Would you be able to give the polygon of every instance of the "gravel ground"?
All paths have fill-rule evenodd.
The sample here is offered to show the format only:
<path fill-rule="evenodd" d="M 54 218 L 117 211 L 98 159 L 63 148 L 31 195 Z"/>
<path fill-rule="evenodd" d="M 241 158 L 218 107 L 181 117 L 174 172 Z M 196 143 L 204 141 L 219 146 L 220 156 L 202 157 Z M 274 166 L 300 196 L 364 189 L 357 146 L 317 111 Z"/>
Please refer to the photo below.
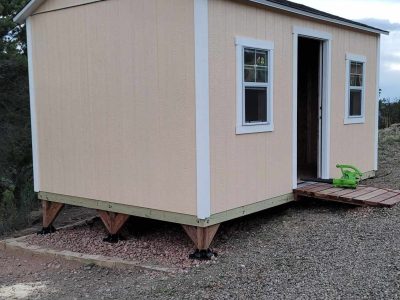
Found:
<path fill-rule="evenodd" d="M 379 137 L 379 169 L 377 173 L 377 177 L 371 180 L 367 180 L 365 184 L 370 184 L 379 187 L 396 189 L 400 189 L 400 124 L 395 124 L 390 127 L 379 131 Z"/>
<path fill-rule="evenodd" d="M 96 267 L 75 265 L 69 262 L 33 257 L 13 256 L 0 252 L 0 299 L 2 294 L 10 299 L 9 290 L 16 284 L 25 284 L 24 290 L 29 292 L 28 298 L 37 299 L 257 299 L 400 299 L 400 205 L 390 208 L 363 208 L 342 204 L 304 200 L 224 223 L 217 235 L 214 246 L 221 253 L 213 263 L 188 265 L 184 262 L 190 246 L 183 240 L 184 236 L 178 226 L 150 221 L 148 228 L 160 226 L 160 232 L 154 235 L 159 238 L 172 232 L 174 236 L 169 242 L 155 246 L 162 254 L 164 245 L 168 247 L 168 253 L 161 261 L 179 263 L 182 271 L 171 274 L 134 270 L 110 270 Z M 372 185 L 398 189 L 400 164 L 395 154 L 400 152 L 400 143 L 395 136 L 390 139 L 381 139 L 385 157 L 380 156 L 380 177 L 367 182 Z M 151 230 L 146 231 L 144 222 L 137 231 L 130 234 L 142 243 L 150 243 Z M 186 251 L 177 250 L 183 242 Z"/>
<path fill-rule="evenodd" d="M 62 210 L 59 215 L 54 222 L 54 226 L 57 228 L 72 224 L 92 218 L 96 216 L 96 211 L 91 209 L 81 208 L 83 207 L 77 207 L 66 205 Z M 33 211 L 31 214 L 31 219 L 32 221 L 29 227 L 10 233 L 0 235 L 0 239 L 4 239 L 25 236 L 30 234 L 35 233 L 42 229 L 42 211 L 40 210 L 38 211 Z"/>
<path fill-rule="evenodd" d="M 190 260 L 187 254 L 194 251 L 192 243 L 187 237 L 179 225 L 131 217 L 127 223 L 121 234 L 125 240 L 112 244 L 103 242 L 103 238 L 107 236 L 105 228 L 100 219 L 93 220 L 89 225 L 85 225 L 58 231 L 56 233 L 43 236 L 34 234 L 28 236 L 23 241 L 30 245 L 38 245 L 47 247 L 58 250 L 67 250 L 89 254 L 117 257 L 140 262 L 144 264 L 170 268 L 178 271 L 182 271 L 199 263 L 198 261 Z M 221 254 L 220 248 L 213 249 Z M 209 261 L 201 263 L 214 263 Z"/>

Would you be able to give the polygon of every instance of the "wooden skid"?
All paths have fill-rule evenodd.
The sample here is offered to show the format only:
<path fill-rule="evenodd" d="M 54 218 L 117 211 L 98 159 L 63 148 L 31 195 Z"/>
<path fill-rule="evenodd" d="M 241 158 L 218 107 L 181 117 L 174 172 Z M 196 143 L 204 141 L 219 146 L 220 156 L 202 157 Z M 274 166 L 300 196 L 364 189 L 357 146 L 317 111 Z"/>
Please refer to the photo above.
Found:
<path fill-rule="evenodd" d="M 355 189 L 334 188 L 332 184 L 320 183 L 312 183 L 310 184 L 303 184 L 294 190 L 294 195 L 324 200 L 353 204 L 355 205 L 370 206 L 391 207 L 400 202 L 400 191 L 398 190 L 383 189 L 361 185 Z"/>
<path fill-rule="evenodd" d="M 54 221 L 57 217 L 64 206 L 64 204 L 62 203 L 53 202 L 44 200 L 42 200 L 43 220 L 43 227 L 46 228 L 50 227 Z"/>
<path fill-rule="evenodd" d="M 109 212 L 107 211 L 98 210 L 99 217 L 100 217 L 108 232 L 113 235 L 117 234 L 121 229 L 125 223 L 129 218 L 129 215 L 124 214 L 120 213 Z"/>
<path fill-rule="evenodd" d="M 207 227 L 199 227 L 187 225 L 182 225 L 183 228 L 186 233 L 193 242 L 198 250 L 207 250 L 209 247 L 220 225 L 221 224 L 217 224 Z"/>

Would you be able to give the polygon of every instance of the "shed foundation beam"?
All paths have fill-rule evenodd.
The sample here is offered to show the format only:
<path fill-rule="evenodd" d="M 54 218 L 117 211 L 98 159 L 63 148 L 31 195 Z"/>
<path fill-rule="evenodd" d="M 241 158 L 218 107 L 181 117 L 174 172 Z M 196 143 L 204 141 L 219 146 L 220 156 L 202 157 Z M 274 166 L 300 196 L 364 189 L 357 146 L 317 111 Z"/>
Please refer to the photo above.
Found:
<path fill-rule="evenodd" d="M 102 240 L 109 242 L 114 243 L 118 242 L 121 238 L 118 233 L 119 233 L 123 226 L 129 218 L 130 216 L 125 214 L 119 213 L 110 212 L 101 210 L 98 210 L 98 212 L 99 216 L 106 228 L 109 234 L 109 236 Z"/>
<path fill-rule="evenodd" d="M 219 228 L 220 224 L 216 224 L 208 227 L 201 227 L 186 225 L 182 225 L 183 229 L 195 245 L 197 249 L 195 253 L 189 256 L 190 258 L 199 259 L 210 259 L 214 255 L 216 255 L 216 253 L 211 252 L 209 248 Z"/>
<path fill-rule="evenodd" d="M 37 233 L 40 234 L 46 234 L 55 232 L 56 230 L 53 225 L 54 220 L 55 220 L 64 206 L 64 204 L 62 203 L 54 202 L 43 200 L 42 200 L 43 222 L 43 227 L 41 231 Z"/>

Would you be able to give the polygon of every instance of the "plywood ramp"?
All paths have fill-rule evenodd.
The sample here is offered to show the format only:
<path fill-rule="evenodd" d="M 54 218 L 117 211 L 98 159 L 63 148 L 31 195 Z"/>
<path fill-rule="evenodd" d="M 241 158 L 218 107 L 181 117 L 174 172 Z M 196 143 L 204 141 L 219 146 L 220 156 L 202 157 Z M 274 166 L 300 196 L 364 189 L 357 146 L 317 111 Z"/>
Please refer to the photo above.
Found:
<path fill-rule="evenodd" d="M 298 186 L 294 191 L 295 196 L 303 196 L 323 200 L 340 202 L 364 206 L 370 206 L 391 207 L 400 202 L 400 190 L 395 190 L 378 188 L 361 185 L 354 189 L 335 188 L 332 184 L 318 183 L 310 182 L 312 183 L 304 183 Z"/>

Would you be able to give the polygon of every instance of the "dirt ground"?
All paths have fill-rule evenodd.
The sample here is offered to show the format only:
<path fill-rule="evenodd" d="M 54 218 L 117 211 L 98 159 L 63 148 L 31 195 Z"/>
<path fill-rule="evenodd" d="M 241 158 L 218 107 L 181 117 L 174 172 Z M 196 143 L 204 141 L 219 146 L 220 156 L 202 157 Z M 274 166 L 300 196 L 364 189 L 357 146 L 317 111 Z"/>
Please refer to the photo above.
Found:
<path fill-rule="evenodd" d="M 257 299 L 400 299 L 400 204 L 392 208 L 364 208 L 341 204 L 305 200 L 275 208 L 246 217 L 224 223 L 216 237 L 214 247 L 224 251 L 211 263 L 194 264 L 175 273 L 165 273 L 134 269 L 127 270 L 107 269 L 94 266 L 86 266 L 58 259 L 9 254 L 0 251 L 0 299 Z M 380 170 L 377 178 L 366 181 L 371 185 L 398 189 L 400 185 L 400 135 L 397 128 L 392 128 L 390 132 L 382 132 L 380 136 Z M 64 224 L 92 215 L 94 211 L 85 211 L 69 208 L 64 211 Z M 160 234 L 174 231 L 178 237 L 181 233 L 179 226 L 171 224 L 160 227 Z M 181 252 L 170 255 L 187 255 Z"/>
<path fill-rule="evenodd" d="M 87 220 L 96 216 L 96 212 L 95 210 L 78 207 L 70 206 L 66 205 L 62 210 L 54 223 L 54 227 L 58 228 L 76 223 L 85 220 Z M 6 234 L 2 236 L 0 234 L 0 239 L 10 238 L 23 236 L 35 233 L 42 229 L 42 216 L 41 211 L 35 211 L 31 213 L 32 224 L 28 227 L 11 233 Z"/>

